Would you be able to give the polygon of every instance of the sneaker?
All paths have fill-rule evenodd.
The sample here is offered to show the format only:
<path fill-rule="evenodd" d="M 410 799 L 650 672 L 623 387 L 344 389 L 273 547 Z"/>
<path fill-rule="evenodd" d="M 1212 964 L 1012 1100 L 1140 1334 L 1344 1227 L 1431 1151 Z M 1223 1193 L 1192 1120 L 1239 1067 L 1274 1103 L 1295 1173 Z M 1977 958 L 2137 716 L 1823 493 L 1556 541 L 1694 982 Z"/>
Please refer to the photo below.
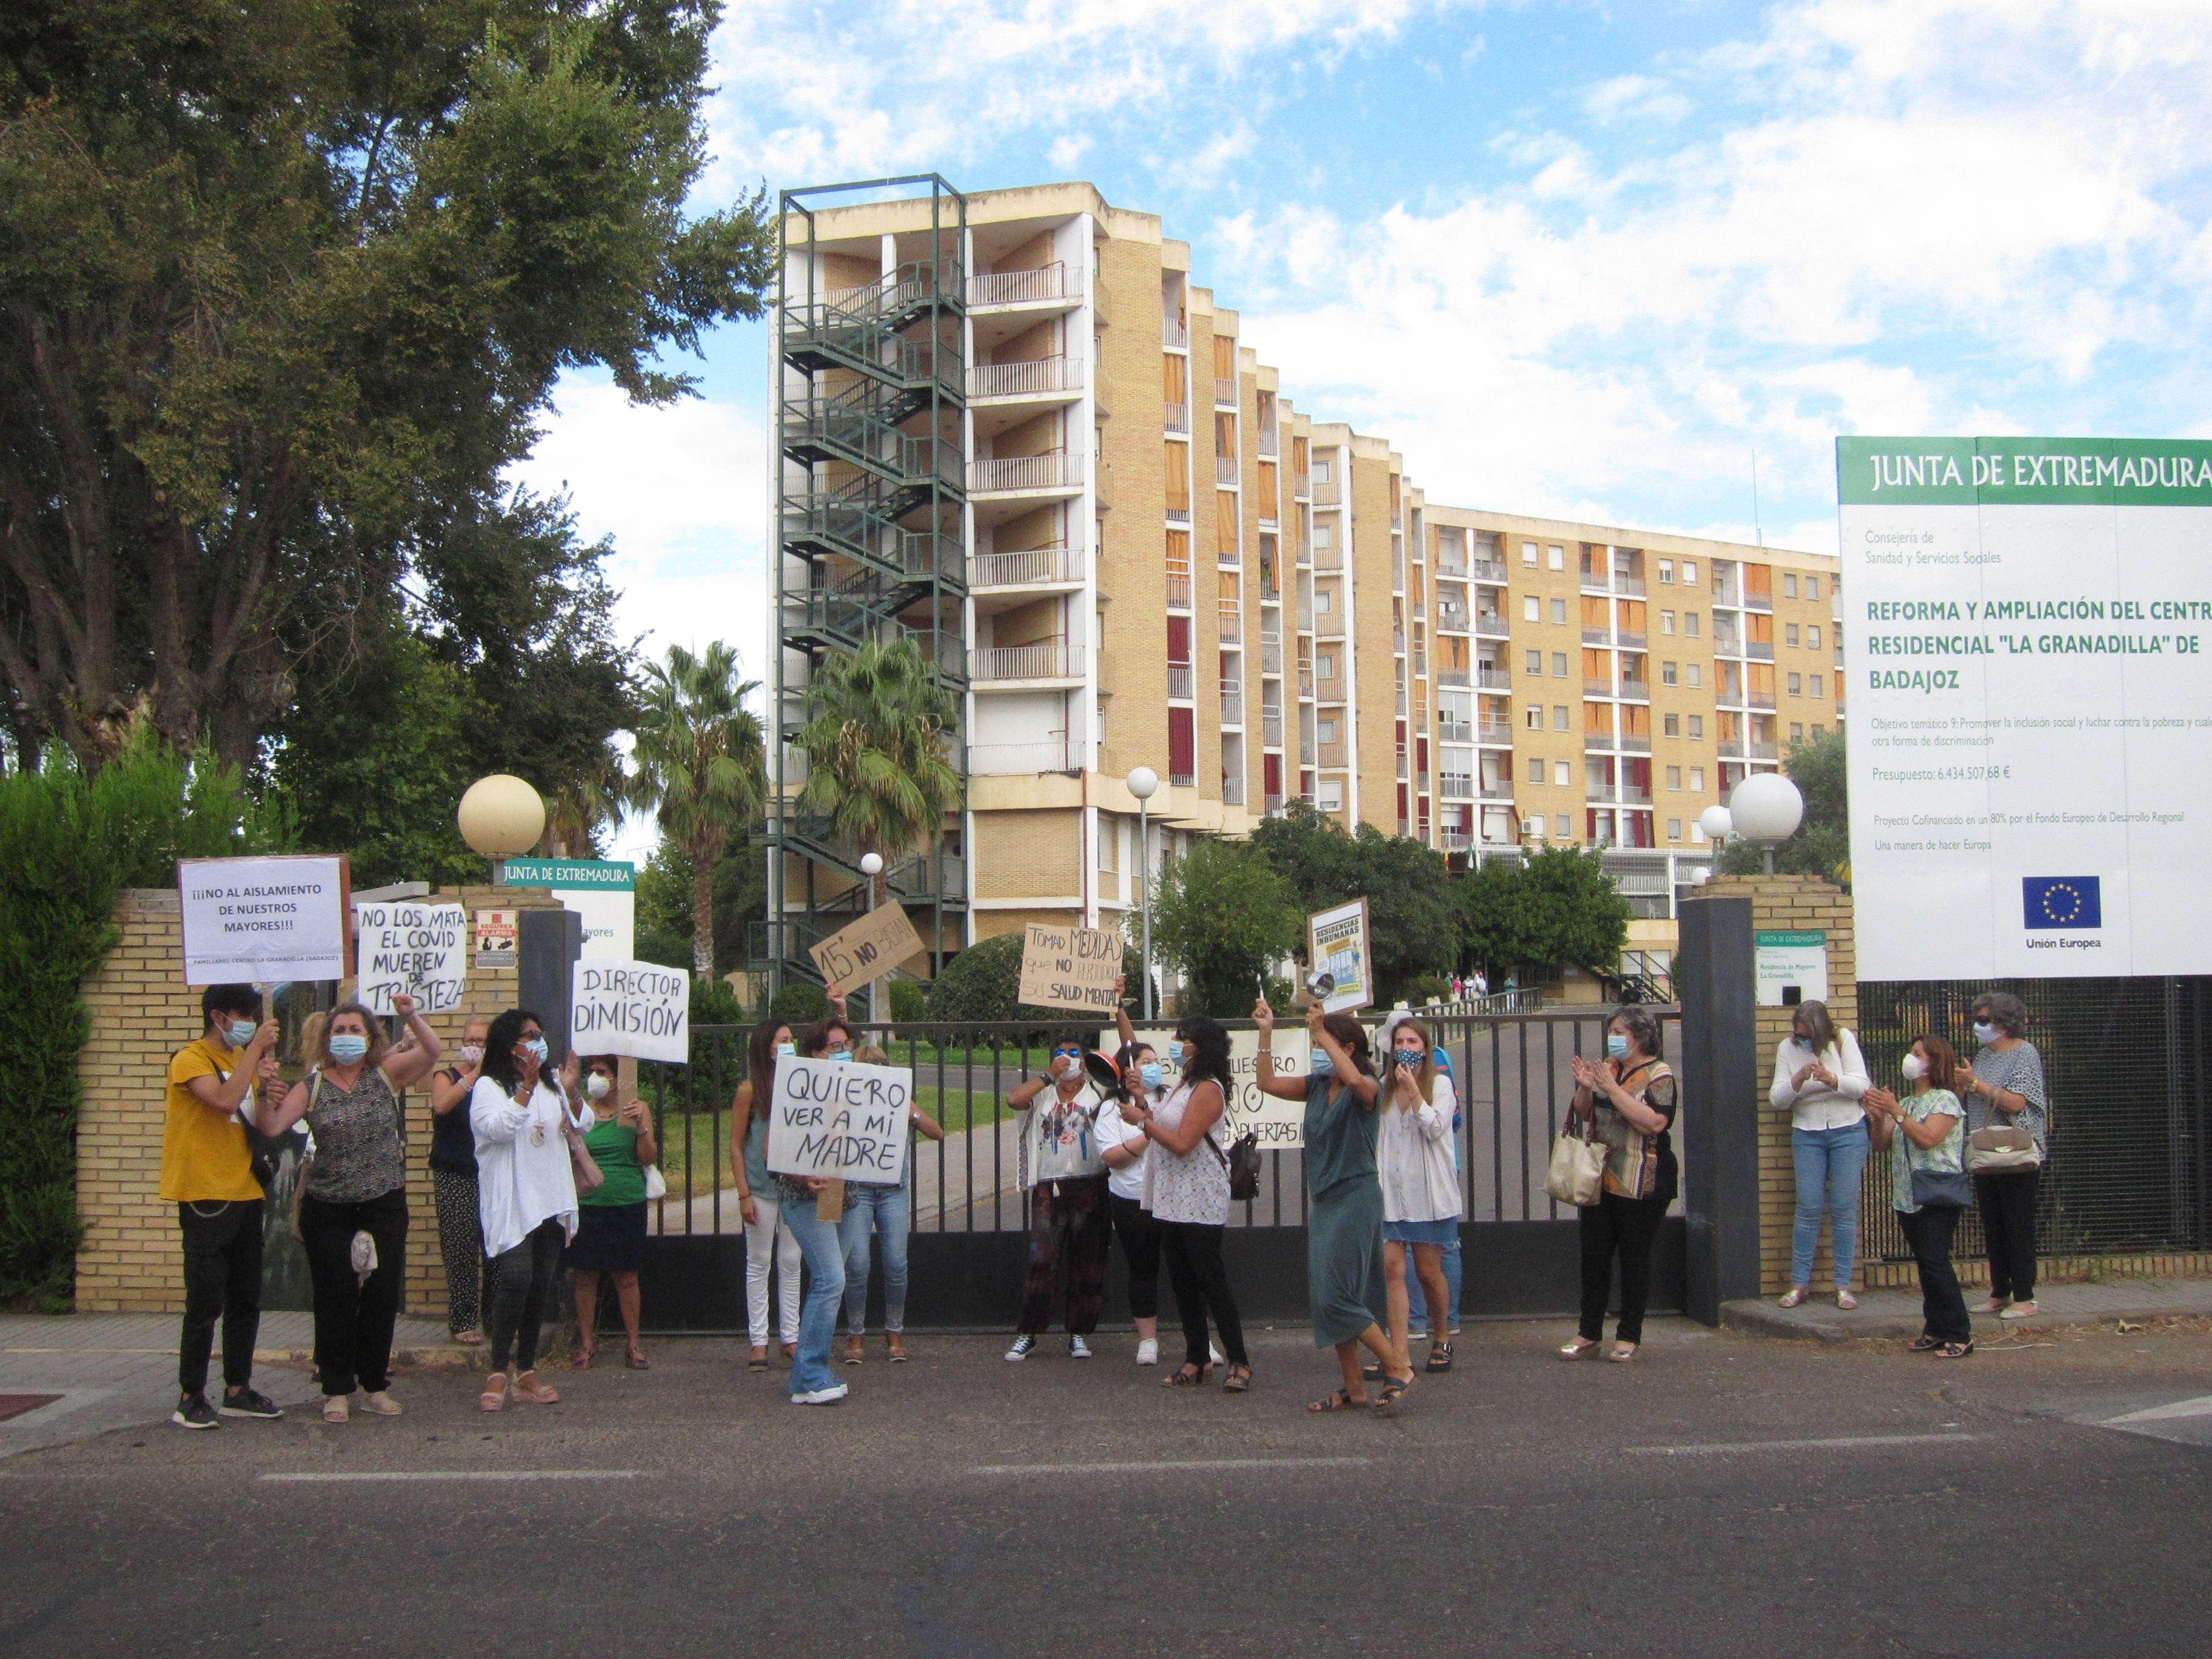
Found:
<path fill-rule="evenodd" d="M 830 1406 L 842 1401 L 848 1393 L 848 1386 L 841 1382 L 826 1388 L 805 1392 L 793 1393 L 790 1397 L 792 1404 L 807 1406 Z"/>
<path fill-rule="evenodd" d="M 215 1430 L 221 1426 L 216 1413 L 210 1405 L 203 1394 L 181 1396 L 179 1406 L 172 1414 L 172 1422 L 186 1430 Z"/>
<path fill-rule="evenodd" d="M 1026 1359 L 1036 1348 L 1036 1337 L 1029 1334 L 1019 1334 L 1004 1357 L 1007 1363 L 1018 1363 Z"/>
<path fill-rule="evenodd" d="M 283 1417 L 283 1412 L 273 1401 L 249 1387 L 225 1392 L 219 1411 L 222 1416 L 259 1419 L 274 1420 Z"/>
<path fill-rule="evenodd" d="M 1087 1359 L 1092 1357 L 1092 1351 L 1083 1335 L 1071 1335 L 1069 1348 L 1071 1358 Z"/>
<path fill-rule="evenodd" d="M 1155 1339 L 1144 1339 L 1139 1341 L 1136 1352 L 1136 1364 L 1141 1366 L 1150 1366 L 1158 1364 L 1159 1344 Z"/>

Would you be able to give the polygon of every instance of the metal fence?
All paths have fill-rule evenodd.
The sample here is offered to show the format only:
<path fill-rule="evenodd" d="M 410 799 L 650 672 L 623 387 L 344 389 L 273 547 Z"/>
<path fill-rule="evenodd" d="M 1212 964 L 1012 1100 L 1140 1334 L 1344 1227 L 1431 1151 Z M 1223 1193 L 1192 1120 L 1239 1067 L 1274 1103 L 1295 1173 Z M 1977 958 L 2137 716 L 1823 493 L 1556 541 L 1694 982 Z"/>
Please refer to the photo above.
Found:
<path fill-rule="evenodd" d="M 2212 1159 L 2207 1156 L 2208 1100 L 2201 1060 L 2212 1031 L 2212 979 L 2162 978 L 1861 983 L 1859 1038 L 1873 1077 L 1881 1085 L 1900 1089 L 1899 1065 L 1916 1036 L 1944 1036 L 1965 1059 L 1972 1060 L 1971 1009 L 1977 995 L 2002 989 L 2019 997 L 2031 1012 L 2027 1036 L 2041 1052 L 2049 1103 L 2049 1146 L 2038 1197 L 2038 1254 L 2047 1256 L 2203 1249 L 2212 1245 Z M 1911 1254 L 1897 1225 L 1887 1163 L 1875 1163 L 1863 1188 L 1862 1252 L 1870 1259 L 1909 1261 Z M 1959 1258 L 1982 1259 L 1986 1248 L 1978 1213 L 1963 1216 L 1954 1248 Z"/>

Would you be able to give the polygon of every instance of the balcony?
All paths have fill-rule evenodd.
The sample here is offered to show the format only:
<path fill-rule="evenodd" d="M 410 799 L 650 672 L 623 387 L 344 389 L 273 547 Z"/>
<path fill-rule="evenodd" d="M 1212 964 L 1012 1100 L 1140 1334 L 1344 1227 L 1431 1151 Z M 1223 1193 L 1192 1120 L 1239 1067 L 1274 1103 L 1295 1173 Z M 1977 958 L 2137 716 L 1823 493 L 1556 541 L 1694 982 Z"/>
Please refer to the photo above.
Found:
<path fill-rule="evenodd" d="M 1169 403 L 1164 404 L 1164 428 L 1167 433 L 1186 434 L 1190 432 L 1190 411 L 1188 404 Z"/>
<path fill-rule="evenodd" d="M 1448 852 L 1464 852 L 1469 849 L 1471 839 L 1468 832 L 1462 829 L 1446 827 L 1440 831 L 1439 842 L 1441 848 Z"/>
<path fill-rule="evenodd" d="M 1319 547 L 1313 555 L 1312 568 L 1320 572 L 1335 572 L 1343 569 L 1343 555 L 1341 548 L 1333 544 Z"/>
<path fill-rule="evenodd" d="M 1316 481 L 1312 487 L 1312 504 L 1316 507 L 1329 507 L 1340 505 L 1342 500 L 1340 483 L 1332 478 Z"/>
<path fill-rule="evenodd" d="M 1586 627 L 1582 629 L 1582 642 L 1586 647 L 1606 647 L 1611 643 L 1612 631 L 1609 628 L 1591 628 Z"/>
<path fill-rule="evenodd" d="M 1509 692 L 1511 688 L 1510 676 L 1503 670 L 1483 668 L 1475 671 L 1473 678 L 1476 689 L 1498 692 Z M 1467 671 L 1447 669 L 1439 676 L 1438 684 L 1444 686 L 1466 686 L 1468 683 Z"/>
<path fill-rule="evenodd" d="M 1584 684 L 1584 694 L 1586 697 L 1610 698 L 1615 695 L 1611 680 L 1586 678 Z"/>
<path fill-rule="evenodd" d="M 1170 662 L 1168 665 L 1168 695 L 1170 701 L 1194 702 L 1194 672 L 1192 664 Z"/>
<path fill-rule="evenodd" d="M 1315 745 L 1310 738 L 1302 738 L 1300 748 L 1300 763 L 1302 766 L 1310 768 L 1315 764 L 1316 757 Z"/>
<path fill-rule="evenodd" d="M 1649 806 L 1651 803 L 1651 794 L 1649 788 L 1624 781 L 1616 787 L 1616 798 L 1623 805 Z"/>
<path fill-rule="evenodd" d="M 1301 568 L 1310 566 L 1312 556 L 1311 544 L 1307 538 L 1302 536 L 1296 538 L 1294 545 L 1295 563 Z"/>
<path fill-rule="evenodd" d="M 1242 567 L 1241 550 L 1234 547 L 1219 547 L 1216 552 L 1217 568 L 1232 571 L 1239 570 Z"/>
<path fill-rule="evenodd" d="M 1747 590 L 1744 598 L 1744 609 L 1755 612 L 1772 613 L 1773 606 L 1771 592 L 1761 592 Z"/>
<path fill-rule="evenodd" d="M 1503 562 L 1478 557 L 1472 562 L 1471 573 L 1474 580 L 1480 582 L 1503 584 L 1508 580 L 1506 567 Z"/>
<path fill-rule="evenodd" d="M 1650 699 L 1650 690 L 1649 683 L 1642 680 L 1624 679 L 1621 684 L 1619 695 L 1625 700 L 1649 702 Z"/>
<path fill-rule="evenodd" d="M 1648 637 L 1645 632 L 1622 629 L 1617 629 L 1614 635 L 1616 643 L 1620 648 L 1627 650 L 1643 650 L 1648 647 Z"/>
<path fill-rule="evenodd" d="M 1480 725 L 1478 739 L 1482 744 L 1510 746 L 1514 741 L 1514 728 L 1509 720 L 1485 720 Z"/>
<path fill-rule="evenodd" d="M 1085 385 L 1085 360 L 1079 356 L 976 365 L 968 372 L 968 396 L 973 400 L 1079 392 Z"/>
<path fill-rule="evenodd" d="M 1241 776 L 1224 774 L 1221 785 L 1221 799 L 1224 805 L 1242 806 L 1245 800 L 1245 782 Z"/>
<path fill-rule="evenodd" d="M 1192 522 L 1192 508 L 1187 500 L 1179 504 L 1171 501 L 1165 508 L 1165 517 L 1168 524 L 1188 526 Z"/>
<path fill-rule="evenodd" d="M 1323 769 L 1342 769 L 1347 765 L 1347 748 L 1345 742 L 1340 739 L 1334 742 L 1322 742 L 1316 744 L 1317 764 Z"/>
<path fill-rule="evenodd" d="M 1279 453 L 1279 427 L 1273 425 L 1264 425 L 1259 430 L 1257 435 L 1257 453 L 1261 459 L 1273 459 L 1278 458 Z"/>
<path fill-rule="evenodd" d="M 1310 605 L 1301 602 L 1297 608 L 1297 623 L 1299 633 L 1310 634 L 1314 629 L 1315 613 Z"/>
<path fill-rule="evenodd" d="M 1194 607 L 1192 577 L 1188 574 L 1169 574 L 1165 579 L 1166 605 L 1170 610 L 1191 611 Z"/>
<path fill-rule="evenodd" d="M 1221 721 L 1224 726 L 1240 727 L 1244 724 L 1243 688 L 1237 682 L 1222 681 L 1219 687 Z"/>
<path fill-rule="evenodd" d="M 1081 269 L 1057 261 L 1037 269 L 976 274 L 968 280 L 967 304 L 971 310 L 1035 304 L 1062 303 L 1081 300 L 1084 291 Z"/>
<path fill-rule="evenodd" d="M 1171 349 L 1188 350 L 1189 343 L 1189 334 L 1187 324 L 1170 319 L 1163 319 L 1163 340 L 1164 347 Z"/>
<path fill-rule="evenodd" d="M 1214 383 L 1214 399 L 1216 406 L 1234 409 L 1238 406 L 1239 396 L 1238 381 L 1234 378 L 1216 377 Z"/>
<path fill-rule="evenodd" d="M 1079 745 L 1072 745 L 1060 738 L 1043 740 L 969 744 L 966 753 L 969 772 L 979 775 L 1021 775 L 1067 771 L 1080 767 Z"/>
<path fill-rule="evenodd" d="M 1284 720 L 1280 712 L 1263 711 L 1262 729 L 1263 747 L 1280 749 L 1284 741 Z"/>
<path fill-rule="evenodd" d="M 1622 752 L 1649 754 L 1651 749 L 1651 742 L 1648 734 L 1631 734 L 1624 733 L 1618 739 L 1617 746 Z"/>
<path fill-rule="evenodd" d="M 1243 636 L 1241 611 L 1232 606 L 1224 605 L 1218 610 L 1218 629 L 1219 641 L 1225 645 L 1241 642 Z"/>
<path fill-rule="evenodd" d="M 1279 637 L 1263 634 L 1261 649 L 1261 672 L 1263 675 L 1279 675 L 1282 672 L 1283 657 Z"/>
<path fill-rule="evenodd" d="M 1293 472 L 1292 478 L 1292 492 L 1295 498 L 1309 498 L 1310 492 L 1310 480 L 1309 472 Z"/>
<path fill-rule="evenodd" d="M 1403 655 L 1407 649 L 1407 637 L 1402 629 L 1393 628 L 1393 654 Z"/>
<path fill-rule="evenodd" d="M 1285 805 L 1285 797 L 1280 793 L 1264 793 L 1263 798 L 1263 811 L 1267 816 L 1273 817 L 1282 815 Z"/>
<path fill-rule="evenodd" d="M 1712 586 L 1712 603 L 1717 606 L 1727 609 L 1735 610 L 1742 608 L 1742 588 L 1734 580 L 1716 580 Z"/>
<path fill-rule="evenodd" d="M 1742 739 L 1733 738 L 1723 738 L 1717 740 L 1717 750 L 1719 757 L 1725 759 L 1741 759 L 1745 757 L 1746 744 Z"/>
<path fill-rule="evenodd" d="M 1644 580 L 1616 572 L 1612 580 L 1612 591 L 1616 594 L 1641 598 L 1646 595 L 1646 585 Z"/>
<path fill-rule="evenodd" d="M 1310 665 L 1302 663 L 1298 671 L 1299 695 L 1303 700 L 1313 700 L 1316 695 L 1316 682 L 1315 674 Z"/>
<path fill-rule="evenodd" d="M 1771 691 L 1762 691 L 1753 690 L 1747 695 L 1747 704 L 1751 708 L 1771 711 L 1777 708 L 1775 696 Z"/>
<path fill-rule="evenodd" d="M 1344 638 L 1345 626 L 1342 614 L 1333 611 L 1320 611 L 1315 619 L 1313 630 L 1317 637 L 1336 639 Z"/>
<path fill-rule="evenodd" d="M 1322 703 L 1341 704 L 1346 701 L 1346 679 L 1340 676 L 1316 676 L 1316 698 Z"/>
<path fill-rule="evenodd" d="M 1194 787 L 1196 784 L 1196 775 L 1194 772 L 1171 772 L 1169 780 L 1172 787 Z"/>
<path fill-rule="evenodd" d="M 1239 459 L 1232 455 L 1216 455 L 1215 459 L 1215 477 L 1218 486 L 1235 487 L 1240 484 Z"/>
<path fill-rule="evenodd" d="M 1713 648 L 1717 655 L 1739 657 L 1743 656 L 1743 647 L 1741 640 L 1731 632 L 1717 629 L 1713 636 Z"/>
<path fill-rule="evenodd" d="M 1486 781 L 1480 789 L 1480 799 L 1487 802 L 1510 802 L 1513 797 L 1511 787 L 1504 781 Z"/>
<path fill-rule="evenodd" d="M 1472 800 L 1474 797 L 1474 780 L 1473 775 L 1463 773 L 1443 772 L 1438 775 L 1439 794 L 1446 802 Z"/>
<path fill-rule="evenodd" d="M 1085 477 L 1085 457 L 1080 452 L 1060 452 L 1036 455 L 971 461 L 969 465 L 969 489 L 971 494 L 1006 493 L 1079 489 Z"/>
<path fill-rule="evenodd" d="M 1616 748 L 1615 738 L 1610 732 L 1586 732 L 1584 735 L 1583 746 L 1586 752 L 1611 752 Z"/>
<path fill-rule="evenodd" d="M 1742 654 L 1751 659 L 1771 663 L 1775 660 L 1775 648 L 1771 641 L 1754 641 L 1748 642 L 1745 647 Z"/>
<path fill-rule="evenodd" d="M 1510 629 L 1506 619 L 1501 613 L 1477 611 L 1474 632 L 1480 637 L 1502 640 L 1510 637 Z"/>
<path fill-rule="evenodd" d="M 976 555 L 971 564 L 970 586 L 975 591 L 1080 583 L 1086 578 L 1086 558 L 1084 550 L 1058 546 Z"/>
<path fill-rule="evenodd" d="M 1436 574 L 1440 579 L 1464 580 L 1468 574 L 1468 568 L 1463 555 L 1440 551 L 1436 563 Z"/>
<path fill-rule="evenodd" d="M 1437 734 L 1441 741 L 1464 743 L 1474 741 L 1474 725 L 1471 721 L 1455 720 L 1440 715 L 1437 724 Z"/>
<path fill-rule="evenodd" d="M 1048 641 L 1023 645 L 972 648 L 969 653 L 969 678 L 977 683 L 1080 678 L 1088 672 L 1087 648 L 1061 641 Z"/>

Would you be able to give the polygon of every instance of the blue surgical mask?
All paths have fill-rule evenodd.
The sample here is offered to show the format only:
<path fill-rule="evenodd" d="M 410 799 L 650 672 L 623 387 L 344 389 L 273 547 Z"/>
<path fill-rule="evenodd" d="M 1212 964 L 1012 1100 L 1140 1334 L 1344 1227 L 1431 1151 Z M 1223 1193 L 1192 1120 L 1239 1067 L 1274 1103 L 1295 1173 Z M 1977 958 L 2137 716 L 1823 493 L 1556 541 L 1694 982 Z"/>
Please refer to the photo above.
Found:
<path fill-rule="evenodd" d="M 1630 1049 L 1629 1039 L 1624 1035 L 1618 1033 L 1608 1033 L 1606 1041 L 1607 1056 L 1617 1060 L 1628 1058 Z"/>
<path fill-rule="evenodd" d="M 355 1064 L 364 1059 L 369 1048 L 369 1040 L 366 1036 L 356 1034 L 337 1034 L 330 1037 L 328 1046 L 331 1058 L 342 1064 Z"/>
<path fill-rule="evenodd" d="M 549 1058 L 550 1048 L 547 1040 L 542 1036 L 526 1040 L 525 1046 L 542 1065 Z"/>
<path fill-rule="evenodd" d="M 1311 1060 L 1311 1069 L 1316 1072 L 1333 1071 L 1334 1064 L 1327 1052 L 1318 1048 L 1310 1050 Z"/>
<path fill-rule="evenodd" d="M 776 1045 L 775 1053 L 779 1058 L 793 1057 L 796 1055 L 795 1043 L 790 1042 L 783 1042 Z"/>
<path fill-rule="evenodd" d="M 256 1024 L 249 1019 L 228 1023 L 225 1034 L 228 1044 L 232 1048 L 243 1049 L 251 1042 L 258 1030 Z"/>
<path fill-rule="evenodd" d="M 1148 1090 L 1158 1090 L 1162 1085 L 1164 1075 L 1164 1067 L 1157 1060 L 1142 1063 L 1139 1069 L 1143 1086 Z"/>
<path fill-rule="evenodd" d="M 1187 1054 L 1186 1044 L 1181 1039 L 1171 1039 L 1169 1047 L 1169 1054 L 1170 1062 L 1179 1066 L 1184 1063 Z"/>
<path fill-rule="evenodd" d="M 854 1060 L 854 1053 L 850 1048 L 830 1050 L 827 1057 L 835 1062 L 849 1063 Z"/>

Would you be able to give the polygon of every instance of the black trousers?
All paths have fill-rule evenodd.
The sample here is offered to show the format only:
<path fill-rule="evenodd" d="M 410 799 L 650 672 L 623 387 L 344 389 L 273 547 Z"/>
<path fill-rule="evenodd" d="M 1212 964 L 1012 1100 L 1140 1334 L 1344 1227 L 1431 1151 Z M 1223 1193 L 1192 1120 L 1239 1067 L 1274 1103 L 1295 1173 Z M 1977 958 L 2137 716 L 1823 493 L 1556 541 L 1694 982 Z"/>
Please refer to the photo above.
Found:
<path fill-rule="evenodd" d="M 1202 1369 L 1209 1363 L 1208 1314 L 1219 1332 L 1221 1349 L 1231 1364 L 1249 1365 L 1239 1316 L 1222 1259 L 1223 1225 L 1157 1220 L 1165 1263 L 1186 1342 L 1185 1362 Z"/>
<path fill-rule="evenodd" d="M 1923 1334 L 1946 1342 L 1966 1342 L 1972 1340 L 1971 1322 L 1950 1255 L 1955 1229 L 1964 1211 L 1958 1207 L 1925 1206 L 1913 1212 L 1897 1212 L 1900 1228 L 1914 1255 L 1923 1292 Z"/>
<path fill-rule="evenodd" d="M 178 1206 L 183 1250 L 185 1306 L 179 1341 L 179 1390 L 186 1397 L 204 1393 L 216 1325 L 222 1323 L 224 1382 L 229 1389 L 242 1389 L 250 1384 L 258 1334 L 263 1280 L 264 1201 L 258 1200 L 185 1203 Z"/>
<path fill-rule="evenodd" d="M 312 1275 L 316 1357 L 321 1389 L 326 1396 L 348 1395 L 358 1388 L 374 1393 L 387 1389 L 395 1325 L 402 1296 L 408 1214 L 404 1187 L 366 1200 L 338 1203 L 304 1195 L 300 1205 L 300 1231 Z M 375 1240 L 378 1267 L 364 1283 L 357 1278 L 351 1259 L 352 1239 L 362 1230 Z"/>
<path fill-rule="evenodd" d="M 1139 1200 L 1109 1194 L 1109 1203 L 1115 1235 L 1120 1242 L 1127 1263 L 1129 1308 L 1133 1319 L 1156 1318 L 1158 1304 L 1158 1285 L 1162 1243 L 1159 1223 Z"/>
<path fill-rule="evenodd" d="M 1662 1196 L 1635 1200 L 1604 1192 L 1596 1204 L 1578 1210 L 1582 1287 L 1579 1332 L 1584 1340 L 1601 1340 L 1616 1255 L 1619 1261 L 1621 1297 L 1616 1340 L 1639 1344 L 1650 1290 L 1652 1249 L 1669 1201 Z"/>
<path fill-rule="evenodd" d="M 1986 1242 L 1993 1299 L 2033 1300 L 2037 1277 L 2035 1210 L 2040 1170 L 1974 1176 L 1973 1184 Z"/>
<path fill-rule="evenodd" d="M 488 1333 L 492 1371 L 506 1374 L 511 1355 L 516 1375 L 534 1370 L 543 1320 L 552 1304 L 554 1288 L 567 1240 L 566 1230 L 558 1217 L 544 1221 L 514 1248 L 494 1258 L 496 1271 L 490 1297 Z"/>
<path fill-rule="evenodd" d="M 1032 1188 L 1029 1260 L 1024 1282 L 1024 1299 L 1018 1329 L 1021 1334 L 1042 1334 L 1048 1327 L 1051 1304 L 1065 1261 L 1067 1280 L 1065 1307 L 1066 1328 L 1071 1335 L 1095 1333 L 1103 1304 L 1112 1230 L 1106 1176 L 1102 1175 L 1041 1182 Z"/>

